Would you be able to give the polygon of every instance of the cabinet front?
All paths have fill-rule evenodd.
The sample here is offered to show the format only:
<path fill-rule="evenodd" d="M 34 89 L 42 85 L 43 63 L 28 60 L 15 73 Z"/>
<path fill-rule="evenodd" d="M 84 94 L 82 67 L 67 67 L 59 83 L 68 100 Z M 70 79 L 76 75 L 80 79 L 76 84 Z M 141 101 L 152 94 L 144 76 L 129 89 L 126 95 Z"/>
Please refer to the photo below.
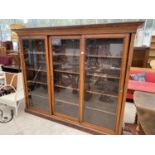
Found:
<path fill-rule="evenodd" d="M 126 82 L 129 68 L 132 57 L 132 49 L 136 24 L 134 25 L 122 24 L 110 24 L 106 25 L 101 25 L 64 27 L 42 28 L 17 30 L 19 41 L 21 48 L 21 63 L 23 71 L 24 79 L 26 104 L 26 108 L 28 112 L 54 120 L 82 128 L 89 131 L 104 134 L 120 134 L 121 131 L 125 99 L 127 86 Z"/>
<path fill-rule="evenodd" d="M 48 90 L 47 69 L 46 48 L 45 43 L 45 39 L 34 39 L 29 38 L 27 39 L 22 39 L 23 55 L 24 64 L 25 70 L 25 84 L 27 89 L 26 91 L 27 101 L 30 108 L 39 109 L 48 112 L 50 112 L 49 101 Z"/>
<path fill-rule="evenodd" d="M 123 71 L 125 72 L 126 59 L 127 51 L 125 48 L 126 44 L 126 40 L 124 36 L 110 35 L 105 36 L 100 35 L 98 36 L 86 36 L 84 40 L 85 49 L 84 72 L 84 102 L 83 121 L 87 123 L 95 126 L 101 128 L 106 128 L 115 131 L 116 127 L 116 123 L 119 112 L 118 112 L 121 104 L 121 100 L 123 91 L 123 83 L 124 75 Z"/>
<path fill-rule="evenodd" d="M 80 79 L 79 81 L 80 76 L 79 72 L 80 60 L 80 41 L 79 37 L 73 37 L 75 38 L 69 37 L 53 37 L 50 39 L 50 43 L 52 51 L 52 62 L 53 66 L 52 70 L 53 70 L 52 76 L 53 80 L 54 97 L 53 100 L 54 104 L 53 106 L 55 115 L 63 116 L 72 119 L 78 119 L 79 117 L 79 85 Z"/>
<path fill-rule="evenodd" d="M 53 114 L 61 117 L 69 119 L 78 121 L 84 125 L 101 130 L 107 129 L 112 132 L 116 132 L 116 127 L 118 123 L 122 100 L 123 92 L 123 88 L 125 75 L 128 46 L 128 35 L 84 35 L 80 37 L 73 36 L 65 37 L 50 37 L 51 61 L 53 97 Z"/>

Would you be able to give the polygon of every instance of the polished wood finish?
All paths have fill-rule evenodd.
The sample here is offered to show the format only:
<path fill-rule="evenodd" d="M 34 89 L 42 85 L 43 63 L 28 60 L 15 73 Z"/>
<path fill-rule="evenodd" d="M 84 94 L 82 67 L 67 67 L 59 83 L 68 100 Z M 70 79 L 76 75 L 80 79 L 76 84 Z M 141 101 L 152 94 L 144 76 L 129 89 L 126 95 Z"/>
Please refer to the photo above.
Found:
<path fill-rule="evenodd" d="M 80 120 L 79 118 L 80 123 L 83 122 L 84 110 L 84 76 L 85 72 L 84 68 L 85 54 L 84 56 L 85 52 L 84 53 L 85 49 L 85 41 L 84 36 L 81 37 L 80 50 L 81 50 L 80 55 Z"/>
<path fill-rule="evenodd" d="M 54 84 L 53 69 L 53 61 L 52 52 L 51 41 L 52 37 L 50 37 L 52 36 L 48 37 L 49 41 L 48 43 L 49 47 L 48 45 L 49 52 L 49 56 L 48 54 L 50 60 L 51 58 L 51 61 L 49 61 L 50 65 L 49 63 L 49 68 L 51 72 L 50 73 L 51 78 L 50 79 L 51 83 L 50 87 L 51 85 L 51 93 L 50 91 L 51 95 L 51 99 L 52 103 L 51 102 L 52 107 L 51 111 L 52 109 L 52 115 L 54 115 L 54 107 L 55 109 L 54 100 L 55 102 L 54 93 Z"/>
<path fill-rule="evenodd" d="M 129 23 L 101 24 L 94 25 L 76 26 L 55 27 L 47 28 L 26 28 L 18 30 L 13 30 L 18 33 L 19 38 L 19 42 L 21 51 L 21 64 L 23 72 L 25 86 L 26 106 L 26 111 L 33 114 L 52 120 L 56 121 L 85 130 L 100 134 L 121 134 L 123 117 L 125 102 L 128 78 L 130 66 L 131 66 L 133 50 L 133 45 L 135 34 L 137 27 L 141 26 L 144 22 L 131 22 Z M 119 76 L 111 75 L 107 75 L 107 76 L 99 74 L 94 75 L 89 73 L 89 76 L 93 76 L 95 78 L 100 78 L 114 80 L 119 80 L 119 87 L 118 94 L 109 94 L 105 92 L 97 92 L 93 90 L 87 90 L 88 93 L 100 96 L 103 95 L 109 97 L 116 98 L 117 100 L 116 112 L 108 111 L 89 106 L 87 106 L 88 109 L 93 111 L 100 112 L 114 116 L 116 120 L 114 130 L 98 126 L 84 121 L 84 100 L 85 66 L 85 57 L 99 59 L 121 60 L 121 66 L 113 69 L 120 72 Z M 49 112 L 38 108 L 31 107 L 29 102 L 28 95 L 28 90 L 26 74 L 27 76 L 27 70 L 34 70 L 31 68 L 26 68 L 24 60 L 24 54 L 22 43 L 22 39 L 44 39 L 45 43 L 46 71 L 42 69 L 42 73 L 47 73 L 47 78 L 49 106 Z M 65 56 L 70 57 L 74 56 L 80 58 L 79 72 L 73 71 L 72 70 L 54 69 L 53 66 L 55 62 L 53 64 L 53 52 L 51 40 L 53 39 L 72 39 L 70 40 L 78 39 L 80 42 L 80 53 L 76 55 L 59 53 L 55 56 Z M 107 39 L 116 39 L 120 38 L 123 39 L 123 53 L 122 57 L 118 56 L 101 56 L 94 54 L 86 54 L 86 40 L 94 38 Z M 79 105 L 74 104 L 65 100 L 59 99 L 66 105 L 79 106 L 79 117 L 75 118 L 71 116 L 60 113 L 55 112 L 55 99 L 54 92 L 55 93 L 54 86 L 62 89 L 79 91 Z M 65 87 L 67 86 L 58 84 L 54 85 L 54 77 L 53 73 L 54 71 L 58 73 L 68 74 L 72 74 L 79 77 L 79 88 Z M 35 81 L 35 83 L 46 85 L 46 82 L 42 81 Z M 37 55 L 41 55 L 44 53 L 36 52 Z"/>
<path fill-rule="evenodd" d="M 50 111 L 49 109 L 49 111 L 51 115 L 53 111 L 52 106 L 52 100 L 51 87 L 50 88 L 51 84 L 51 78 L 50 69 L 49 65 L 50 67 L 50 62 L 48 52 L 49 49 L 48 44 L 48 39 L 49 38 L 45 37 L 45 46 L 46 60 L 46 65 L 47 75 L 48 93 L 49 99 L 48 97 L 49 102 L 48 100 L 49 104 Z"/>
<path fill-rule="evenodd" d="M 66 26 L 54 27 L 36 28 L 32 28 L 16 29 L 12 30 L 15 31 L 18 35 L 19 36 L 29 36 L 50 35 L 61 35 L 59 36 L 66 35 L 72 35 L 95 34 L 106 34 L 129 33 L 135 33 L 137 29 L 137 27 L 141 26 L 145 23 L 143 21 L 141 22 L 133 22 L 119 23 L 101 24 L 88 25 L 72 26 Z"/>

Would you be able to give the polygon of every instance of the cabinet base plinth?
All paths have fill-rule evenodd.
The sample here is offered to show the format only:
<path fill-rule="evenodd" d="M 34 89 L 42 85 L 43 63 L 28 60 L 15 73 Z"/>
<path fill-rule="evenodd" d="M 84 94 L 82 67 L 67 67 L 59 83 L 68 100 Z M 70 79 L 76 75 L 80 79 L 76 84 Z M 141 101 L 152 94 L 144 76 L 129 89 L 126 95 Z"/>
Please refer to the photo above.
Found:
<path fill-rule="evenodd" d="M 78 129 L 82 131 L 87 132 L 91 134 L 98 135 L 105 135 L 109 134 L 114 135 L 117 133 L 111 132 L 107 132 L 94 129 L 89 127 L 89 124 L 88 126 L 84 124 L 86 123 L 80 123 L 72 121 L 67 119 L 63 119 L 54 115 L 50 115 L 49 117 L 49 115 L 40 113 L 35 111 L 31 109 L 25 109 L 25 112 L 29 113 L 33 115 L 39 116 L 39 117 L 47 119 L 55 122 L 60 123 L 64 125 L 66 125 L 70 127 Z"/>

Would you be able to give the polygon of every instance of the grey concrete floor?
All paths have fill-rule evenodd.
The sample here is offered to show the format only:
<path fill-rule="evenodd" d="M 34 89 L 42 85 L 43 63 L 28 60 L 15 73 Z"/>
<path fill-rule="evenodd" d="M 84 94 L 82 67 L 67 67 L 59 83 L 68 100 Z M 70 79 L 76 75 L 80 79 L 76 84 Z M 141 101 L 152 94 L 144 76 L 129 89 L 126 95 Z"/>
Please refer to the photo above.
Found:
<path fill-rule="evenodd" d="M 24 112 L 24 105 L 20 105 L 18 116 L 14 118 L 11 122 L 5 124 L 1 124 L 0 122 L 0 135 L 89 135 L 89 133 L 84 132 L 67 126 L 42 118 Z M 135 111 L 136 111 L 133 103 L 127 103 L 125 109 L 125 111 L 124 122 L 133 123 L 134 121 L 135 115 Z"/>

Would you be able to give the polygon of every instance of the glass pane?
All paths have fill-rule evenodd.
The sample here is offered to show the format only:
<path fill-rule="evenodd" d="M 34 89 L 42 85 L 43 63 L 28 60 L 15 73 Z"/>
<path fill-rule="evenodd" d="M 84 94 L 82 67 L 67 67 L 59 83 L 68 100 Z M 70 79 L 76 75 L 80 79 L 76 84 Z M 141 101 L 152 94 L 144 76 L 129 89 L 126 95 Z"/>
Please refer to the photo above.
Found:
<path fill-rule="evenodd" d="M 108 39 L 98 38 L 96 39 L 87 39 L 86 42 L 85 66 L 85 74 L 84 95 L 84 103 L 85 107 L 84 112 L 84 120 L 89 123 L 102 127 L 108 128 L 114 130 L 115 125 L 116 109 L 118 97 L 119 82 L 120 74 L 121 63 L 122 63 L 123 39 Z"/>
<path fill-rule="evenodd" d="M 52 39 L 53 62 L 54 87 L 55 103 L 55 112 L 56 112 L 73 117 L 79 117 L 79 71 L 80 51 L 80 41 L 77 39 Z"/>
<path fill-rule="evenodd" d="M 45 48 L 45 44 L 44 40 L 38 39 L 24 39 L 23 41 L 24 57 L 26 69 L 27 79 L 28 90 L 29 96 L 29 101 L 31 106 L 34 107 L 48 111 L 49 111 L 48 98 L 48 91 L 47 80 L 46 61 Z"/>

